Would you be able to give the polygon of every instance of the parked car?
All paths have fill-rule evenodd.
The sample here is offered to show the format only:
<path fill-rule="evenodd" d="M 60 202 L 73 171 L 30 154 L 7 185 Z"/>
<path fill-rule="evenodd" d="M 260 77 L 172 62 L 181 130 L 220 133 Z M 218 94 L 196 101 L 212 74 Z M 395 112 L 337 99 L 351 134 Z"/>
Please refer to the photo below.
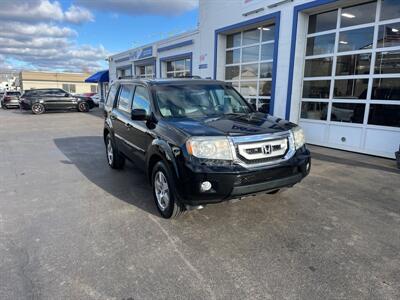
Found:
<path fill-rule="evenodd" d="M 100 99 L 98 93 L 85 93 L 81 95 L 78 96 L 84 97 L 88 97 L 92 99 L 96 107 L 100 107 L 99 106 Z"/>
<path fill-rule="evenodd" d="M 186 209 L 200 208 L 205 205 L 242 197 L 259 193 L 275 193 L 283 188 L 293 186 L 309 174 L 311 163 L 310 153 L 306 148 L 303 130 L 297 125 L 276 117 L 255 111 L 237 91 L 228 83 L 213 80 L 181 79 L 135 80 L 117 80 L 110 88 L 105 105 L 104 139 L 108 163 L 111 168 L 118 169 L 124 166 L 125 159 L 131 160 L 144 171 L 151 184 L 155 202 L 160 213 L 165 218 L 177 217 Z"/>
<path fill-rule="evenodd" d="M 19 106 L 19 102 L 21 94 L 19 91 L 6 91 L 1 99 L 1 107 L 4 109 L 11 108 L 9 107 L 14 107 L 18 108 Z"/>
<path fill-rule="evenodd" d="M 34 89 L 25 91 L 21 98 L 20 105 L 22 109 L 27 110 L 31 110 L 35 114 L 41 114 L 46 111 L 63 110 L 77 110 L 81 112 L 87 112 L 95 106 L 93 100 L 88 97 L 74 96 L 64 90 L 56 88 L 50 89 Z"/>

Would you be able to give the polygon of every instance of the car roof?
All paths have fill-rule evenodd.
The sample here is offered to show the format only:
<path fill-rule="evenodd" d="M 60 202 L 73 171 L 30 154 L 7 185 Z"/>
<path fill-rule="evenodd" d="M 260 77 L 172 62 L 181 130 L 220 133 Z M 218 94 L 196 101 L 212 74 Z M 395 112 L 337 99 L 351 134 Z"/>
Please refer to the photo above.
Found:
<path fill-rule="evenodd" d="M 151 85 L 164 85 L 175 84 L 173 85 L 180 84 L 188 85 L 195 84 L 220 84 L 225 85 L 229 84 L 229 83 L 222 81 L 214 80 L 210 79 L 190 78 L 160 78 L 152 79 L 126 78 L 122 78 L 124 79 L 119 79 L 115 82 L 124 83 L 145 83 Z"/>

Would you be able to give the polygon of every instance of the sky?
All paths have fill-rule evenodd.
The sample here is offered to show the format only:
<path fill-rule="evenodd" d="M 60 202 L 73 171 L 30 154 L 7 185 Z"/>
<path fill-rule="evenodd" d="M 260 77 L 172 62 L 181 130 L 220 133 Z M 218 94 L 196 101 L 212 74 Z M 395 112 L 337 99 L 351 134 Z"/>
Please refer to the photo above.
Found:
<path fill-rule="evenodd" d="M 198 0 L 51 0 L 0 0 L 0 70 L 11 69 L 46 70 L 84 72 L 93 72 L 107 67 L 106 59 L 109 55 L 146 44 L 163 38 L 196 28 L 198 20 Z"/>

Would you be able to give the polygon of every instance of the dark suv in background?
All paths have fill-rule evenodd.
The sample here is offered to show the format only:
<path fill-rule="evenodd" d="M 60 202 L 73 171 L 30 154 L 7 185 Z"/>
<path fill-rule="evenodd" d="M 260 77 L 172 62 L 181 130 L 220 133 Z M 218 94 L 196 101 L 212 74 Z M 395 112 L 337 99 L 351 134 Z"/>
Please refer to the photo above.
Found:
<path fill-rule="evenodd" d="M 130 80 L 117 80 L 111 85 L 105 106 L 105 117 L 104 138 L 108 164 L 113 168 L 122 168 L 126 159 L 133 161 L 136 165 L 144 170 L 151 184 L 156 205 L 162 216 L 166 218 L 176 217 L 186 209 L 198 208 L 208 204 L 215 203 L 258 193 L 274 193 L 283 188 L 292 186 L 300 181 L 309 173 L 311 164 L 310 153 L 306 148 L 303 132 L 299 126 L 279 118 L 255 111 L 231 85 L 224 82 L 209 80 L 188 79 Z"/>
<path fill-rule="evenodd" d="M 6 91 L 3 95 L 1 99 L 0 98 L 1 103 L 1 107 L 5 109 L 12 107 L 17 108 L 19 107 L 19 103 L 21 94 L 19 91 Z"/>
<path fill-rule="evenodd" d="M 96 106 L 96 105 L 90 97 L 74 96 L 64 90 L 56 88 L 51 89 L 34 89 L 25 91 L 20 100 L 20 107 L 25 110 L 31 110 L 35 114 L 41 114 L 46 111 L 63 110 L 77 110 L 81 112 L 87 112 L 91 109 Z"/>

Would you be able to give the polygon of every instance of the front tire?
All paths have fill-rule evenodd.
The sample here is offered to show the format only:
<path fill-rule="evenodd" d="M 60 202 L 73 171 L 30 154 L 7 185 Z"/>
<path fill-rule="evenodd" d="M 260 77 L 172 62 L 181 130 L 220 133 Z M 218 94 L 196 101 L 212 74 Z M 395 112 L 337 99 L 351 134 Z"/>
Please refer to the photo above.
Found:
<path fill-rule="evenodd" d="M 39 103 L 35 103 L 33 104 L 31 109 L 33 114 L 38 115 L 39 115 L 45 112 L 45 108 L 43 104 Z"/>
<path fill-rule="evenodd" d="M 89 105 L 85 102 L 82 102 L 78 103 L 78 111 L 81 112 L 88 112 L 89 110 Z"/>
<path fill-rule="evenodd" d="M 158 210 L 162 217 L 167 219 L 179 217 L 185 210 L 183 206 L 177 198 L 175 190 L 175 181 L 169 168 L 160 160 L 154 167 L 152 173 L 152 184 L 153 196 Z"/>
<path fill-rule="evenodd" d="M 125 163 L 125 158 L 120 154 L 118 150 L 115 146 L 115 144 L 112 139 L 110 135 L 111 134 L 107 134 L 105 141 L 106 143 L 106 147 L 107 161 L 109 166 L 113 169 L 122 169 Z"/>

